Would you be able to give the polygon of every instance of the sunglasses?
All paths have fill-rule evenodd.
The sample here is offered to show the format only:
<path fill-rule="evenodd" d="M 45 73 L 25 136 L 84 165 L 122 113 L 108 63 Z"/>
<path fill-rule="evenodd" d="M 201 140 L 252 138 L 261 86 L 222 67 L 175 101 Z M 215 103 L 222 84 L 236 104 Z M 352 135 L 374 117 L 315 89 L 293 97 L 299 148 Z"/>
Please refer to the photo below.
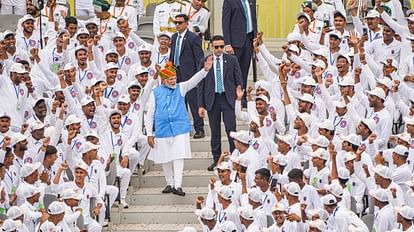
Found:
<path fill-rule="evenodd" d="M 183 21 L 174 21 L 174 24 L 179 25 L 181 25 L 186 22 Z"/>
<path fill-rule="evenodd" d="M 213 47 L 216 49 L 220 49 L 218 48 L 223 49 L 224 49 L 225 45 L 218 45 Z"/>

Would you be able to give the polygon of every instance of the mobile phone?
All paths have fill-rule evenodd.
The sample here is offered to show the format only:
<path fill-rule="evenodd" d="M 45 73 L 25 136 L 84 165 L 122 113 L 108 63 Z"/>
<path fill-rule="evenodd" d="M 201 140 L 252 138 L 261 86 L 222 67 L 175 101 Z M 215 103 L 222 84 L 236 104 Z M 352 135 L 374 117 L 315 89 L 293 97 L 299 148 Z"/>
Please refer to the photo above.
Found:
<path fill-rule="evenodd" d="M 277 184 L 277 179 L 276 178 L 272 178 L 270 184 L 269 184 L 271 189 L 275 188 Z"/>
<path fill-rule="evenodd" d="M 325 21 L 324 19 L 324 27 L 330 27 L 330 22 L 327 18 Z"/>
<path fill-rule="evenodd" d="M 363 35 L 367 35 L 368 34 L 368 30 L 365 26 L 363 29 Z"/>

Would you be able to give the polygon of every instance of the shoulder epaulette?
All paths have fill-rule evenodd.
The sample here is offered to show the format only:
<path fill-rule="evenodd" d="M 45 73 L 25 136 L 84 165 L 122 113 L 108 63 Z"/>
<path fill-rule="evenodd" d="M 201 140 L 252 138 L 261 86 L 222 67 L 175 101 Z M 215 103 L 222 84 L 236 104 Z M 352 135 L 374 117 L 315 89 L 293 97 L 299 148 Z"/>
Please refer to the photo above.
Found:
<path fill-rule="evenodd" d="M 162 1 L 158 3 L 156 4 L 159 5 L 160 5 L 164 3 L 165 2 L 167 1 L 164 1 L 166 0 Z"/>
<path fill-rule="evenodd" d="M 205 7 L 207 6 L 202 6 L 202 8 L 207 9 L 205 10 L 210 11 L 209 8 Z"/>

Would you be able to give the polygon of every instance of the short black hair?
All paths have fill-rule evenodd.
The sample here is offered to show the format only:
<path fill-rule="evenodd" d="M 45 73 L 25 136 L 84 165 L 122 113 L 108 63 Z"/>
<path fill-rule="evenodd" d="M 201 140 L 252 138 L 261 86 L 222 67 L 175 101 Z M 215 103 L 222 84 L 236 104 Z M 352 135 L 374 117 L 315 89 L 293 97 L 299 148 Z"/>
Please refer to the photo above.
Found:
<path fill-rule="evenodd" d="M 302 180 L 303 178 L 303 171 L 301 169 L 297 168 L 294 168 L 290 170 L 288 174 L 288 177 L 293 180 Z"/>
<path fill-rule="evenodd" d="M 223 40 L 224 41 L 225 40 L 223 36 L 221 35 L 214 35 L 211 39 L 211 43 L 213 43 L 215 41 L 219 41 Z"/>
<path fill-rule="evenodd" d="M 186 23 L 187 21 L 188 23 L 189 19 L 188 15 L 184 14 L 179 14 L 174 17 L 176 18 L 183 18 Z"/>
<path fill-rule="evenodd" d="M 256 176 L 258 174 L 262 176 L 262 177 L 266 179 L 267 182 L 269 182 L 271 175 L 270 170 L 266 168 L 261 168 L 255 171 Z"/>
<path fill-rule="evenodd" d="M 65 21 L 65 25 L 67 28 L 70 24 L 74 24 L 78 25 L 78 22 L 76 18 L 72 16 L 68 16 L 70 17 L 66 17 Z"/>
<path fill-rule="evenodd" d="M 16 63 L 19 63 L 23 65 L 29 65 L 30 67 L 30 63 L 28 61 L 24 60 L 20 60 Z"/>
<path fill-rule="evenodd" d="M 53 154 L 57 154 L 57 150 L 56 147 L 55 147 L 51 145 L 47 145 L 45 155 L 45 159 L 48 155 L 49 156 Z"/>

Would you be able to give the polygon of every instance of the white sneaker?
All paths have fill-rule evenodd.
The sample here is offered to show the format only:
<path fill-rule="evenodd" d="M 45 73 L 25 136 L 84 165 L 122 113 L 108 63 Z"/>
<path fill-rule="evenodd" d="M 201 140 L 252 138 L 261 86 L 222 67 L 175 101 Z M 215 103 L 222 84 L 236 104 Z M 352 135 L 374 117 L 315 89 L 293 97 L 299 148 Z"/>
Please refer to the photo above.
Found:
<path fill-rule="evenodd" d="M 122 208 L 126 209 L 130 207 L 129 206 L 126 202 L 125 199 L 121 199 L 121 204 Z"/>

